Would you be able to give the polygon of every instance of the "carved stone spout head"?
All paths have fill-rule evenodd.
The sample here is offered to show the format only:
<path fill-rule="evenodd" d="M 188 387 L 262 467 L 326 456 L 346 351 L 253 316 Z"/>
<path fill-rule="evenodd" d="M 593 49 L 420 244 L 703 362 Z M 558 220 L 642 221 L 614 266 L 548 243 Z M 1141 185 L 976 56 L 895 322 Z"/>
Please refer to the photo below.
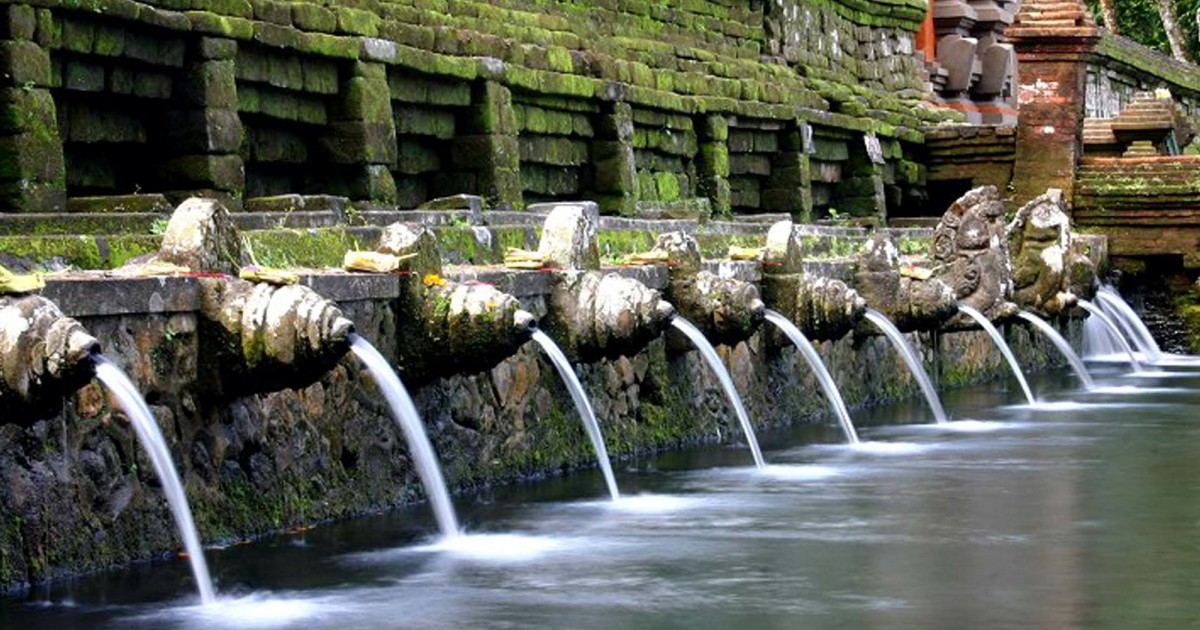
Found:
<path fill-rule="evenodd" d="M 63 398 L 88 382 L 95 370 L 90 356 L 101 349 L 99 342 L 85 331 L 79 322 L 64 315 L 53 302 L 35 294 L 22 297 L 0 297 L 0 402 L 14 421 L 33 420 L 52 414 L 62 403 Z"/>
<path fill-rule="evenodd" d="M 648 288 L 639 281 L 612 273 L 604 274 L 593 271 L 557 274 L 547 315 L 540 325 L 573 359 L 586 361 L 635 354 L 661 335 L 676 311 L 671 304 L 663 300 L 658 291 Z"/>
<path fill-rule="evenodd" d="M 334 366 L 349 349 L 349 336 L 355 328 L 336 305 L 308 288 L 300 285 L 280 286 L 257 284 L 235 279 L 202 278 L 202 332 L 213 351 L 202 358 L 214 361 L 211 370 L 217 374 L 224 392 L 233 395 L 309 385 Z"/>
<path fill-rule="evenodd" d="M 905 274 L 901 271 L 899 249 L 892 237 L 879 232 L 869 241 L 858 261 L 858 270 L 855 275 L 855 288 L 865 301 L 866 305 L 885 314 L 901 331 L 930 330 L 938 327 L 957 312 L 954 290 L 940 279 L 932 277 L 921 278 L 916 274 Z M 874 334 L 874 327 L 858 327 L 863 333 Z"/>
<path fill-rule="evenodd" d="M 734 344 L 749 338 L 765 318 L 765 304 L 761 299 L 756 285 L 740 280 L 722 277 L 702 269 L 700 250 L 694 238 L 682 232 L 663 233 L 657 237 L 655 251 L 665 253 L 671 281 L 665 295 L 680 315 L 698 327 L 710 341 L 715 343 Z"/>
<path fill-rule="evenodd" d="M 984 186 L 969 191 L 953 203 L 943 216 L 934 232 L 933 253 L 936 265 L 935 276 L 953 288 L 956 300 L 972 306 L 994 321 L 1015 315 L 1017 308 L 1011 301 L 1012 291 L 1012 275 L 1006 230 L 1003 221 L 1004 203 L 995 186 Z M 970 325 L 964 317 L 950 322 L 951 326 Z"/>

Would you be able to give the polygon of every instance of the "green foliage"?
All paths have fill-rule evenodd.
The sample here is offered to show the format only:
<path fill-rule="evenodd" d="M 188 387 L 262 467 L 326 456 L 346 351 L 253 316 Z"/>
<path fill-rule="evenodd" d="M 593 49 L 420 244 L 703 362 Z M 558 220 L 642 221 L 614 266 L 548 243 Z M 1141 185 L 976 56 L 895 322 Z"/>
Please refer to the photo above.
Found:
<path fill-rule="evenodd" d="M 1170 50 L 1163 24 L 1154 0 L 1114 0 L 1120 34 L 1170 56 Z M 1200 0 L 1173 0 L 1175 11 L 1188 46 L 1194 58 L 1200 58 L 1200 40 L 1197 33 L 1196 12 L 1200 7 Z M 1103 22 L 1098 0 L 1085 0 L 1099 24 Z"/>

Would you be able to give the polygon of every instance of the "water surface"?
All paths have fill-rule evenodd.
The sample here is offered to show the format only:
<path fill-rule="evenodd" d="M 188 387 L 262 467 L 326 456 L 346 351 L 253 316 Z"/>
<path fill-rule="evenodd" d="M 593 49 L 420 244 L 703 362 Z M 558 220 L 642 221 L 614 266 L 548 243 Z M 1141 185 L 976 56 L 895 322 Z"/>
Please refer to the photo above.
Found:
<path fill-rule="evenodd" d="M 185 563 L 166 561 L 49 586 L 0 602 L 0 628 L 479 628 L 682 629 L 776 628 L 843 629 L 1181 628 L 1200 620 L 1200 374 L 1131 378 L 1117 365 L 1096 368 L 1098 391 L 1086 394 L 1067 371 L 1034 378 L 1043 402 L 1077 404 L 1030 408 L 1019 390 L 992 385 L 944 394 L 957 422 L 916 425 L 929 417 L 919 400 L 855 413 L 865 439 L 897 447 L 861 450 L 841 443 L 837 426 L 807 426 L 760 436 L 771 465 L 760 471 L 734 445 L 700 447 L 616 465 L 625 498 L 608 502 L 598 472 L 455 498 L 467 535 L 444 543 L 424 505 L 210 552 L 211 566 L 222 596 L 212 611 L 197 607 Z"/>

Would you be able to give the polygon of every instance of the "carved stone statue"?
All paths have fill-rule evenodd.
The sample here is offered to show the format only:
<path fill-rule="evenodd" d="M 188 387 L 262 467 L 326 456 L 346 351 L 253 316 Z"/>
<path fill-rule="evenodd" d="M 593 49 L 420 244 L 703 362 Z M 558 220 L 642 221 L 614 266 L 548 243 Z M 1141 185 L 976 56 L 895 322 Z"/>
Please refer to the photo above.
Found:
<path fill-rule="evenodd" d="M 635 354 L 661 335 L 674 315 L 674 308 L 659 293 L 636 280 L 615 274 L 596 271 L 556 273 L 548 313 L 540 324 L 571 359 L 586 361 Z"/>
<path fill-rule="evenodd" d="M 1013 316 L 1018 309 L 1011 301 L 1012 287 L 1006 228 L 1003 220 L 1005 209 L 1004 204 L 995 186 L 984 186 L 969 191 L 953 203 L 943 216 L 934 232 L 932 252 L 936 264 L 935 275 L 952 287 L 956 301 L 973 307 L 992 320 L 1004 319 Z"/>
<path fill-rule="evenodd" d="M 930 330 L 937 328 L 957 312 L 955 294 L 952 288 L 940 279 L 932 277 L 922 280 L 914 276 L 901 273 L 899 249 L 893 238 L 885 233 L 876 233 L 868 243 L 858 261 L 858 269 L 855 275 L 856 290 L 866 301 L 867 306 L 885 314 L 901 331 Z M 874 327 L 859 328 L 865 332 L 874 333 Z"/>
<path fill-rule="evenodd" d="M 694 238 L 682 232 L 670 232 L 657 236 L 654 252 L 665 257 L 670 279 L 665 295 L 679 314 L 700 329 L 712 343 L 735 344 L 750 338 L 764 319 L 765 307 L 756 285 L 739 279 L 724 278 L 703 269 L 698 245 Z"/>
<path fill-rule="evenodd" d="M 1065 209 L 1065 200 L 1061 190 L 1050 189 L 1021 208 L 1007 227 L 1013 270 L 1013 298 L 1021 307 L 1045 316 L 1053 316 L 1074 305 L 1077 298 L 1071 291 L 1072 275 L 1081 274 L 1077 279 L 1086 281 L 1091 261 L 1071 247 L 1070 221 Z M 1094 269 L 1090 275 L 1094 278 Z"/>

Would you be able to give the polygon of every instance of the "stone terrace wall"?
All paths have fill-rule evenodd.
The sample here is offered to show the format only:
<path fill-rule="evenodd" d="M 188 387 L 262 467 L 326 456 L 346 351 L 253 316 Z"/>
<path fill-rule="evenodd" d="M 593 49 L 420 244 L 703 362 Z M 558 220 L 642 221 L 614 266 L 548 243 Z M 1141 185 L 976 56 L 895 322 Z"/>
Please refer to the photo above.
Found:
<path fill-rule="evenodd" d="M 215 366 L 206 360 L 206 333 L 196 313 L 198 297 L 193 279 L 150 278 L 120 281 L 53 281 L 45 292 L 104 342 L 106 353 L 131 374 L 160 422 L 183 478 L 204 540 L 230 539 L 380 509 L 417 499 L 420 492 L 401 434 L 364 369 L 350 357 L 310 387 L 227 399 L 211 396 Z M 152 473 L 124 417 L 95 382 L 67 401 L 60 414 L 50 418 L 5 418 L 0 425 L 0 586 L 6 587 L 156 556 L 178 546 L 169 514 Z M 413 387 L 413 394 L 453 488 L 457 490 L 593 465 L 594 458 L 569 398 L 550 364 L 529 344 L 516 355 L 487 372 L 460 375 Z M 636 356 L 575 366 L 596 408 L 611 453 L 620 458 L 698 440 L 737 440 L 740 433 L 717 382 L 693 352 L 677 354 L 661 338 Z M 757 426 L 765 427 L 807 420 L 829 423 L 829 440 L 840 440 L 820 391 L 802 359 L 761 332 L 745 343 L 719 348 Z M 817 344 L 853 407 L 916 394 L 917 388 L 897 356 L 880 336 Z M 400 277 L 358 275 L 353 282 L 336 275 L 308 277 L 306 283 L 339 302 L 360 333 L 393 359 L 405 335 L 395 319 Z M 1008 370 L 981 332 L 915 337 L 925 361 L 945 387 L 999 377 Z M 1056 359 L 1051 348 L 1019 326 L 1007 332 L 1026 369 L 1037 369 Z M 545 295 L 537 273 L 517 274 L 507 288 L 535 313 L 544 311 Z M 665 272 L 641 274 L 650 284 L 662 284 Z"/>
<path fill-rule="evenodd" d="M 926 9 L 918 0 L 696 0 L 668 4 L 629 0 L 572 1 L 374 0 L 299 2 L 268 0 L 24 0 L 1 7 L 0 209 L 26 213 L 81 209 L 67 198 L 157 191 L 173 201 L 199 190 L 239 205 L 242 199 L 288 193 L 339 195 L 388 207 L 410 207 L 436 196 L 466 191 L 515 208 L 533 200 L 599 198 L 606 212 L 632 214 L 640 202 L 660 205 L 705 197 L 717 211 L 787 211 L 801 218 L 830 209 L 881 219 L 886 209 L 923 199 L 923 170 L 912 158 L 922 124 L 943 115 L 924 109 L 920 62 L 914 57 L 913 35 Z M 863 143 L 867 134 L 881 139 L 883 162 L 872 162 Z"/>
<path fill-rule="evenodd" d="M 1176 101 L 1193 117 L 1200 115 L 1200 67 L 1180 62 L 1123 37 L 1104 33 L 1097 46 L 1095 56 L 1088 68 L 1085 115 L 1090 118 L 1113 118 L 1130 103 L 1135 92 L 1166 88 L 1170 89 Z"/>

